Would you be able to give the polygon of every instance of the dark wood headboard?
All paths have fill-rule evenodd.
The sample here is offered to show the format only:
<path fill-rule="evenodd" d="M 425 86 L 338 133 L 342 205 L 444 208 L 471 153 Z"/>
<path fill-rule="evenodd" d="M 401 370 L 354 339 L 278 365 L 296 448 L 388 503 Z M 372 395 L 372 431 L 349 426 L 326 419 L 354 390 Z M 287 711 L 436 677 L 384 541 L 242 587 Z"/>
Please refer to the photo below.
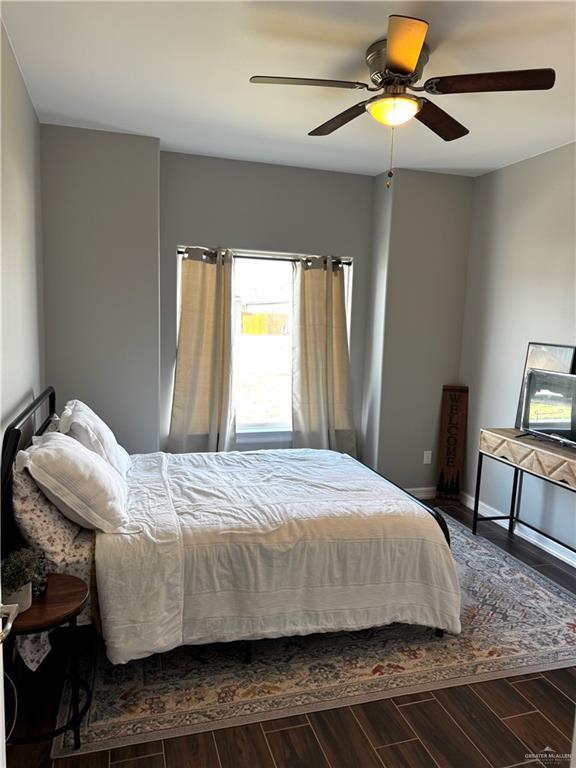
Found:
<path fill-rule="evenodd" d="M 27 447 L 30 443 L 33 436 L 41 435 L 46 429 L 56 411 L 56 395 L 53 387 L 48 387 L 25 408 L 5 429 L 2 445 L 1 466 L 1 552 L 3 557 L 13 550 L 27 545 L 22 536 L 15 521 L 13 513 L 12 484 L 14 460 L 19 450 Z M 42 411 L 46 414 L 38 428 L 38 417 L 42 418 Z"/>

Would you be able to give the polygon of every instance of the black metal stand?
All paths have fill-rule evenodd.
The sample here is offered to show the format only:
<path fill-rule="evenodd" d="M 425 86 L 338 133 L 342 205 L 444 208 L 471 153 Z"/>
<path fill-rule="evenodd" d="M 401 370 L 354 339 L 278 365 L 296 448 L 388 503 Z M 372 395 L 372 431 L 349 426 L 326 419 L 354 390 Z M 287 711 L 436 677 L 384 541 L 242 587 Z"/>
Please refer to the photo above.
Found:
<path fill-rule="evenodd" d="M 71 684 L 71 695 L 72 715 L 66 723 L 52 730 L 28 737 L 12 737 L 8 740 L 8 744 L 29 744 L 51 739 L 71 729 L 74 735 L 74 748 L 78 750 L 81 744 L 80 733 L 80 725 L 90 707 L 92 699 L 92 692 L 88 684 L 79 677 L 79 661 L 78 644 L 75 640 L 77 625 L 76 616 L 69 621 L 67 630 L 62 629 L 69 634 L 67 646 L 69 655 L 70 673 L 64 678 L 69 680 Z M 85 694 L 84 703 L 80 707 L 80 693 L 81 689 Z"/>
<path fill-rule="evenodd" d="M 513 535 L 516 525 L 519 523 L 575 553 L 576 548 L 556 538 L 550 534 L 522 520 L 520 514 L 523 480 L 524 474 L 529 474 L 553 485 L 574 493 L 576 489 L 559 483 L 515 465 L 509 461 L 498 457 L 492 454 L 479 451 L 478 458 L 475 491 L 472 532 L 476 535 L 478 523 L 494 520 L 508 520 L 508 535 Z M 480 491 L 484 456 L 513 468 L 514 472 L 511 497 L 509 515 L 487 516 L 479 516 Z"/>

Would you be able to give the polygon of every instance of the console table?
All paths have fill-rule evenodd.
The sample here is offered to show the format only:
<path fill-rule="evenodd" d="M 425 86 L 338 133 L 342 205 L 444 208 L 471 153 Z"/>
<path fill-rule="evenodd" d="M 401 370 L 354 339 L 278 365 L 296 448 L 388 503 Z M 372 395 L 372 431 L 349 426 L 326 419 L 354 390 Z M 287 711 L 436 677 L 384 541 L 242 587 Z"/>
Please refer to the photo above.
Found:
<path fill-rule="evenodd" d="M 504 519 L 509 521 L 508 530 L 512 535 L 516 523 L 520 522 L 525 526 L 576 553 L 575 548 L 555 538 L 519 518 L 523 477 L 525 473 L 576 493 L 576 450 L 548 440 L 541 439 L 512 428 L 487 428 L 481 429 L 476 480 L 473 521 L 473 533 L 476 534 L 478 523 L 490 520 Z M 478 515 L 483 460 L 485 456 L 512 467 L 514 471 L 510 510 L 508 515 L 494 516 L 482 516 Z"/>

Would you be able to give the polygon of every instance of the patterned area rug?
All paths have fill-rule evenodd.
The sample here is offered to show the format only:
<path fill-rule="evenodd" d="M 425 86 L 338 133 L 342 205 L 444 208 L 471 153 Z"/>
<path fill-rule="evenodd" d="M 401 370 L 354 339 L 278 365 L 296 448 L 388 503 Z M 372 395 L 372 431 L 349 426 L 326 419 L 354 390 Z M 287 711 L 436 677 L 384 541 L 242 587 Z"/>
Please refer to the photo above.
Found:
<path fill-rule="evenodd" d="M 243 664 L 244 644 L 238 643 L 182 648 L 123 666 L 111 666 L 101 649 L 93 669 L 93 703 L 82 727 L 82 753 L 309 711 L 528 672 L 576 664 L 576 597 L 482 538 L 474 536 L 460 524 L 451 520 L 452 550 L 459 565 L 463 600 L 462 635 L 435 638 L 433 630 L 403 625 L 367 631 L 258 641 L 254 646 L 254 659 L 250 665 Z M 70 732 L 53 743 L 53 758 L 73 752 Z M 69 715 L 69 697 L 65 690 L 60 709 L 60 723 Z"/>

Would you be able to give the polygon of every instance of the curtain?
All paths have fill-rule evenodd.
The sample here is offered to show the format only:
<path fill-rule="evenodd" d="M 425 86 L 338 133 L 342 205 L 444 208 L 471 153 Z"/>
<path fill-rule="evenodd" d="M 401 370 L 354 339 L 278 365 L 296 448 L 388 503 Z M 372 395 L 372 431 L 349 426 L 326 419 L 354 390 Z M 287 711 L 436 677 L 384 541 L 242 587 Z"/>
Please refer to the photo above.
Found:
<path fill-rule="evenodd" d="M 233 401 L 232 331 L 233 313 L 233 259 L 230 251 L 218 249 L 215 256 L 188 257 L 181 262 L 181 304 L 172 411 L 169 438 L 169 449 L 174 452 L 223 451 L 234 449 L 235 441 L 235 421 Z"/>
<path fill-rule="evenodd" d="M 293 339 L 293 446 L 336 450 L 356 456 L 356 443 L 351 404 L 350 371 L 346 315 L 344 267 L 329 259 L 311 261 L 301 260 L 295 263 Z"/>

